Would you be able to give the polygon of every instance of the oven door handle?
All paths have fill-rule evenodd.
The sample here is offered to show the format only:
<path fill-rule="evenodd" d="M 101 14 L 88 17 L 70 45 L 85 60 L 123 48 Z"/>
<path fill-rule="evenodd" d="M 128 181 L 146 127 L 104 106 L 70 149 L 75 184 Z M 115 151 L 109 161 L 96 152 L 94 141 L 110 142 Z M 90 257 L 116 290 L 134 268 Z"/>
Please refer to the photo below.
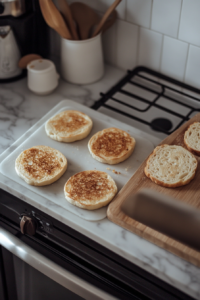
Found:
<path fill-rule="evenodd" d="M 24 243 L 19 239 L 1 227 L 0 228 L 0 244 L 9 251 L 34 268 L 53 280 L 59 284 L 85 299 L 98 300 L 100 299 L 105 300 L 116 300 L 116 298 L 94 286 L 87 282 L 53 262 L 49 259 L 37 252 L 33 249 Z"/>

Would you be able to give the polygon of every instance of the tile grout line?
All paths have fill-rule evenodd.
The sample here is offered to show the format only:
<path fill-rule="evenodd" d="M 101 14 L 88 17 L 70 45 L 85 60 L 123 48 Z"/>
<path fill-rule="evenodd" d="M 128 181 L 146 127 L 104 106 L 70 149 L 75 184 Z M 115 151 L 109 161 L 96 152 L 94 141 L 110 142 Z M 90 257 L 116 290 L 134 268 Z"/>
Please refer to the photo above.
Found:
<path fill-rule="evenodd" d="M 150 25 L 149 29 L 152 30 L 151 27 L 152 29 L 152 19 L 153 5 L 153 1 L 155 0 L 152 0 L 151 3 L 151 8 L 150 21 Z"/>
<path fill-rule="evenodd" d="M 180 10 L 179 23 L 177 33 L 177 39 L 178 39 L 180 28 L 181 18 L 183 6 L 183 0 L 181 0 L 181 6 Z"/>
<path fill-rule="evenodd" d="M 137 43 L 136 58 L 136 65 L 139 65 L 139 54 L 140 40 L 140 28 L 142 27 L 138 26 L 137 25 L 138 29 L 138 32 Z"/>
<path fill-rule="evenodd" d="M 127 21 L 127 11 L 128 13 L 127 5 L 127 1 L 129 0 L 125 0 L 125 21 Z"/>
<path fill-rule="evenodd" d="M 164 34 L 162 34 L 162 38 L 161 51 L 159 65 L 159 72 L 161 72 L 161 67 L 163 54 L 163 50 L 164 40 Z"/>
<path fill-rule="evenodd" d="M 152 32 L 154 32 L 162 35 L 163 36 L 170 37 L 168 38 L 174 39 L 181 42 L 191 45 L 195 47 L 200 48 L 200 45 L 197 45 L 186 41 L 181 39 L 176 38 L 171 36 L 155 30 L 153 29 L 148 28 L 141 25 L 139 25 L 135 23 L 127 22 L 127 23 L 137 26 L 141 28 L 143 28 Z M 125 20 L 124 22 L 126 22 Z"/>
<path fill-rule="evenodd" d="M 183 82 L 185 82 L 186 73 L 188 60 L 189 54 L 190 44 L 188 43 L 187 55 L 186 58 L 184 71 L 183 78 Z"/>
<path fill-rule="evenodd" d="M 116 27 L 115 31 L 116 37 L 115 46 L 116 44 L 115 51 L 115 59 L 116 67 L 120 68 L 121 70 L 121 68 L 118 63 L 118 33 L 119 29 L 118 31 L 119 24 L 119 20 L 117 19 L 116 23 Z"/>
<path fill-rule="evenodd" d="M 194 46 L 198 48 L 200 48 L 200 45 L 194 44 L 184 40 L 171 36 L 162 32 L 157 31 L 157 30 L 146 27 L 142 25 L 140 25 L 136 23 L 130 22 L 125 20 L 119 19 L 120 20 L 133 25 L 138 26 L 142 28 L 147 29 L 153 32 L 158 33 L 162 35 L 166 36 L 170 38 L 175 39 L 178 41 L 186 43 Z"/>
<path fill-rule="evenodd" d="M 117 21 L 115 25 L 114 23 L 114 36 L 115 34 L 114 41 L 115 46 L 114 49 L 114 61 L 116 66 L 117 64 L 117 44 L 118 46 L 117 39 Z"/>

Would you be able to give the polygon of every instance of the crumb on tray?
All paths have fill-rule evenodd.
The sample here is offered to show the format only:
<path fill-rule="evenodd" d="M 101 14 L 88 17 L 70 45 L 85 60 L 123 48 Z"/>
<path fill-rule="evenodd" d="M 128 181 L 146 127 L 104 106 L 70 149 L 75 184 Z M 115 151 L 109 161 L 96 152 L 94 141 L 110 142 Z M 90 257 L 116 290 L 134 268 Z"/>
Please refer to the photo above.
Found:
<path fill-rule="evenodd" d="M 115 174 L 121 174 L 121 172 L 119 172 L 113 169 L 112 172 Z"/>

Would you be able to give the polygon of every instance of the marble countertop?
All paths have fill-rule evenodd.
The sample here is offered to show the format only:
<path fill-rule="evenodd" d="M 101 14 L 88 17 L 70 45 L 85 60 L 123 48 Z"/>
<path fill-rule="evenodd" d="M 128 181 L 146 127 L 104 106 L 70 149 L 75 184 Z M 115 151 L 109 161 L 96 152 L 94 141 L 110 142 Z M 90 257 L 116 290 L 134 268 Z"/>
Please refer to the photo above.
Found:
<path fill-rule="evenodd" d="M 130 261 L 186 293 L 196 299 L 200 299 L 200 269 L 165 250 L 110 222 L 107 218 L 97 222 L 90 222 L 78 217 L 66 210 L 64 211 L 59 206 L 42 203 L 38 201 L 35 205 L 39 209 L 54 217 L 64 223 L 101 244 Z M 80 86 L 76 86 L 65 82 L 61 80 L 57 89 L 51 94 L 47 96 L 37 96 L 27 89 L 26 78 L 16 82 L 0 85 L 0 154 L 7 149 L 31 127 L 52 108 L 63 99 L 67 98 L 88 106 L 90 106 L 100 98 L 99 92 L 105 92 L 120 80 L 126 73 L 110 66 L 106 66 L 106 71 L 104 77 L 98 82 L 90 85 Z M 0 173 L 0 187 L 27 202 L 26 195 L 22 197 L 17 183 L 13 183 Z M 159 143 L 159 139 L 155 138 L 152 141 L 155 145 Z M 141 132 L 142 136 L 146 137 L 148 135 Z"/>

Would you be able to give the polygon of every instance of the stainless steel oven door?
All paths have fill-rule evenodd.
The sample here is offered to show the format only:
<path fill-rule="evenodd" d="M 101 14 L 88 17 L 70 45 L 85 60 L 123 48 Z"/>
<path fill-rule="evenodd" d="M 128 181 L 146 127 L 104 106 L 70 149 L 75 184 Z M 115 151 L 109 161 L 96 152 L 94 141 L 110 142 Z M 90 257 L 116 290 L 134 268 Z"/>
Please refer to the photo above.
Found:
<path fill-rule="evenodd" d="M 18 299 L 23 300 L 27 299 L 31 300 L 34 299 L 41 300 L 46 299 L 50 300 L 57 299 L 61 300 L 67 298 L 72 300 L 89 299 L 93 300 L 98 299 L 111 300 L 116 298 L 101 290 L 58 265 L 34 250 L 9 232 L 0 227 L 0 245 L 12 254 L 13 260 L 16 283 L 15 282 Z M 48 295 L 48 298 L 45 296 Z"/>

